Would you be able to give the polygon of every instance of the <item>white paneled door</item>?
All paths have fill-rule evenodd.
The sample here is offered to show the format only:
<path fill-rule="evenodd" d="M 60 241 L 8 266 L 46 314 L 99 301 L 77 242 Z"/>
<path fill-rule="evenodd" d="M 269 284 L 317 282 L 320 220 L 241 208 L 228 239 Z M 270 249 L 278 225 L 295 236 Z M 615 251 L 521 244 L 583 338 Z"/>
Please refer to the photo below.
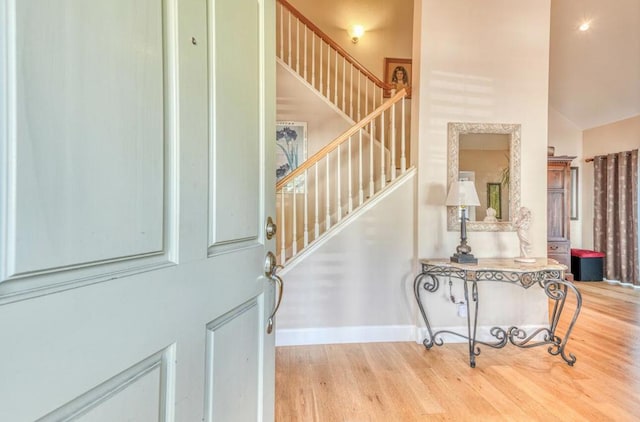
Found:
<path fill-rule="evenodd" d="M 267 320 L 274 307 L 276 287 L 265 274 L 265 257 L 276 245 L 265 235 L 265 221 L 274 211 L 274 170 L 270 139 L 275 127 L 274 0 L 120 0 L 98 1 L 58 0 L 0 0 L 0 421 L 252 421 L 273 419 L 274 381 L 274 334 L 266 334 Z"/>

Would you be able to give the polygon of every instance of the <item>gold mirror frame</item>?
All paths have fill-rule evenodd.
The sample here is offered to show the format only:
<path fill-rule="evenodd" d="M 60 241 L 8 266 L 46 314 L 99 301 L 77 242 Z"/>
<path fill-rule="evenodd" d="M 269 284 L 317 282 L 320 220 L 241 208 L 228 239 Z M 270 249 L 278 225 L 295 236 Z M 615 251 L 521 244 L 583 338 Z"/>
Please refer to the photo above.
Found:
<path fill-rule="evenodd" d="M 521 130 L 521 124 L 466 123 L 462 122 L 449 122 L 448 127 L 448 172 L 447 193 L 453 182 L 458 179 L 459 169 L 459 135 L 464 134 L 509 134 L 510 159 L 509 202 L 509 218 L 516 216 L 520 207 L 521 197 L 520 177 L 521 173 L 521 160 L 520 156 L 521 144 L 520 138 Z M 512 221 L 495 222 L 469 221 L 465 224 L 467 231 L 515 231 Z M 456 207 L 447 207 L 447 225 L 449 231 L 456 231 L 460 229 L 460 224 Z"/>

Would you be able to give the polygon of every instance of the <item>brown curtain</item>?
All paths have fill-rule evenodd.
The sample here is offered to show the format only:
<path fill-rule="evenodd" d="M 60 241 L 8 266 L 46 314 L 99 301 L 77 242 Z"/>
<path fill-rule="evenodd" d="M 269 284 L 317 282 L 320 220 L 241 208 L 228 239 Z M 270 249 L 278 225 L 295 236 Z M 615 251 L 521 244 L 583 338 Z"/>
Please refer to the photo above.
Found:
<path fill-rule="evenodd" d="M 640 286 L 639 275 L 638 250 L 638 149 L 631 151 L 594 157 L 594 248 L 598 251 L 606 253 L 605 262 L 604 277 L 609 280 L 615 280 Z"/>

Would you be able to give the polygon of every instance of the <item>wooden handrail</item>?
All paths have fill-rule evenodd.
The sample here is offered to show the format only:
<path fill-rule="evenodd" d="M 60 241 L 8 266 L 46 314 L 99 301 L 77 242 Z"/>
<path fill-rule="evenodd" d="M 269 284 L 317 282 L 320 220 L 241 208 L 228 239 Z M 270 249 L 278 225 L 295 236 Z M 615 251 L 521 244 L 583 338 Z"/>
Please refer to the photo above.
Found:
<path fill-rule="evenodd" d="M 393 84 L 385 82 L 381 80 L 362 65 L 352 56 L 315 25 L 300 12 L 288 2 L 285 0 L 277 0 L 284 6 L 297 18 L 313 31 L 319 37 L 344 57 L 349 62 L 354 65 L 357 69 L 376 85 L 383 89 L 388 90 L 395 88 Z"/>
<path fill-rule="evenodd" d="M 357 132 L 384 111 L 388 109 L 395 103 L 407 95 L 407 91 L 403 88 L 397 93 L 363 119 L 321 149 L 316 153 L 310 157 L 302 164 L 282 179 L 276 185 L 276 190 L 280 189 L 288 183 L 292 182 L 295 178 L 314 165 L 320 160 L 335 149 L 347 139 Z"/>

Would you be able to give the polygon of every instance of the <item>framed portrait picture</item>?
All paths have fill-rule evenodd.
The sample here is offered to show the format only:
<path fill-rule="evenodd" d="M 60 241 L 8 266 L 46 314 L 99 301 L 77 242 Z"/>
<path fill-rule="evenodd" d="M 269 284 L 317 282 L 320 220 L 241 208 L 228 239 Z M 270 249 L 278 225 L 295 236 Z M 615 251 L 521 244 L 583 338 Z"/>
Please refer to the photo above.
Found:
<path fill-rule="evenodd" d="M 278 121 L 276 124 L 276 183 L 284 178 L 306 160 L 307 156 L 307 122 L 283 121 Z M 298 188 L 304 185 L 304 176 L 296 177 L 296 190 L 300 191 Z M 293 185 L 287 187 L 293 189 Z"/>
<path fill-rule="evenodd" d="M 487 183 L 487 208 L 493 208 L 496 212 L 495 216 L 499 221 L 501 218 L 501 183 Z"/>
<path fill-rule="evenodd" d="M 403 88 L 406 88 L 407 92 L 407 98 L 411 99 L 412 71 L 412 59 L 394 58 L 384 58 L 384 82 L 394 85 L 396 91 L 394 93 Z M 389 98 L 393 92 L 385 90 L 384 95 L 385 98 Z"/>

